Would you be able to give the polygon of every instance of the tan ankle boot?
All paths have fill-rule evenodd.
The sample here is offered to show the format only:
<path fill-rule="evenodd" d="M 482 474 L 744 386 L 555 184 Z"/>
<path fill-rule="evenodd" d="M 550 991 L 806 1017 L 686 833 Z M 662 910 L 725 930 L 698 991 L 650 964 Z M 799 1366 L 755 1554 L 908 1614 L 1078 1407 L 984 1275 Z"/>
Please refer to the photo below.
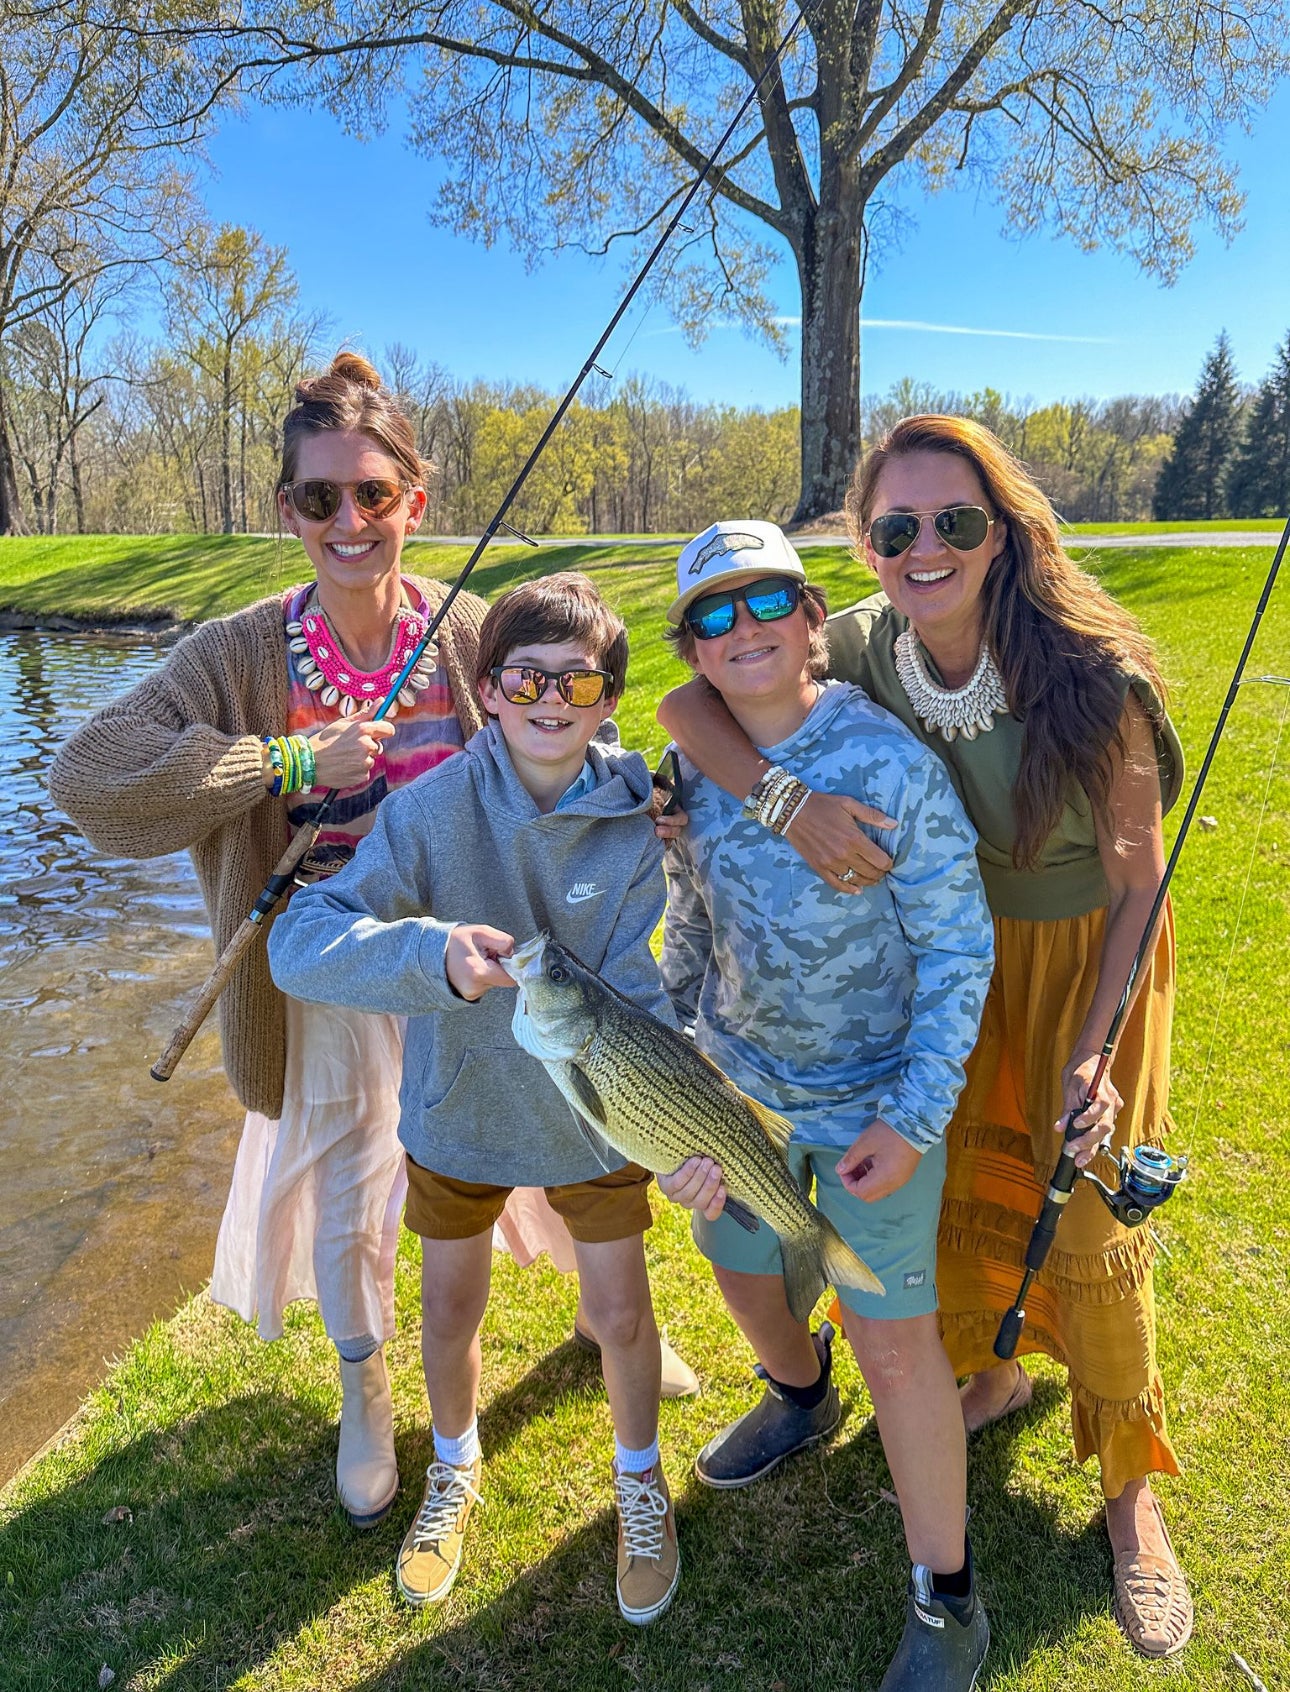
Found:
<path fill-rule="evenodd" d="M 342 1400 L 336 1479 L 340 1502 L 356 1528 L 374 1528 L 388 1512 L 397 1493 L 399 1482 L 393 1440 L 391 1393 L 383 1349 L 379 1349 L 361 1363 L 340 1361 Z"/>

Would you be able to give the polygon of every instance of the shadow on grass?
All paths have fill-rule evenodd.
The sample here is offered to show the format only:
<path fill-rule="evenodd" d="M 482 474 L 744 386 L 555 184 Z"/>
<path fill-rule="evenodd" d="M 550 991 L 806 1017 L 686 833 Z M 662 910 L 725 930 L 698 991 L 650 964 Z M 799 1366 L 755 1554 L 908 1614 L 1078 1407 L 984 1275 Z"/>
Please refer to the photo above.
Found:
<path fill-rule="evenodd" d="M 496 1462 L 530 1423 L 550 1416 L 566 1398 L 603 1395 L 604 1387 L 598 1359 L 569 1340 L 553 1348 L 509 1388 L 480 1405 L 478 1421 L 484 1463 Z M 434 1456 L 432 1435 L 426 1411 L 413 1429 L 396 1430 L 397 1454 L 406 1492 L 420 1491 L 421 1477 Z M 409 1502 L 405 1514 L 410 1518 L 415 1502 Z"/>
<path fill-rule="evenodd" d="M 0 1525 L 0 1674 L 5 1688 L 44 1689 L 94 1685 L 101 1664 L 111 1667 L 120 1686 L 150 1666 L 150 1688 L 231 1685 L 355 1586 L 390 1567 L 400 1534 L 393 1520 L 365 1536 L 350 1529 L 334 1500 L 335 1425 L 295 1400 L 259 1393 L 230 1401 L 112 1450 L 88 1473 L 50 1496 L 15 1510 Z M 110 1519 L 123 1508 L 129 1519 Z"/>
<path fill-rule="evenodd" d="M 681 1471 L 672 1475 L 683 1561 L 682 1583 L 670 1612 L 651 1628 L 635 1629 L 619 1619 L 613 1596 L 615 1531 L 610 1507 L 573 1527 L 543 1559 L 522 1567 L 490 1566 L 491 1551 L 510 1537 L 493 1500 L 488 1521 L 469 1537 L 457 1588 L 445 1609 L 415 1618 L 420 1637 L 391 1664 L 357 1684 L 360 1692 L 526 1688 L 555 1692 L 638 1686 L 678 1692 L 858 1692 L 877 1686 L 901 1635 L 908 1568 L 898 1510 L 883 1494 L 891 1485 L 875 1428 L 865 1423 L 858 1434 L 826 1453 L 802 1456 L 747 1490 L 714 1493 Z M 984 1689 L 1040 1646 L 1049 1648 L 1104 1608 L 1110 1561 L 1099 1525 L 1090 1523 L 1072 1534 L 1040 1502 L 1006 1491 L 1014 1438 L 1062 1396 L 1054 1384 L 1036 1393 L 1040 1406 L 973 1443 L 972 1490 L 979 1503 L 973 1540 L 996 1641 L 980 1683 Z M 543 1405 L 512 1395 L 501 1426 L 510 1432 L 514 1413 Z M 551 1489 L 558 1497 L 566 1477 L 556 1476 Z M 485 1434 L 485 1498 L 490 1436 Z M 534 1390 L 540 1368 L 523 1385 Z"/>
<path fill-rule="evenodd" d="M 120 537 L 119 544 L 87 546 L 83 558 L 72 552 L 56 557 L 45 571 L 29 573 L 0 592 L 4 605 L 48 614 L 66 610 L 83 615 L 93 615 L 106 624 L 116 620 L 169 615 L 183 621 L 198 621 L 227 612 L 287 585 L 293 564 L 308 574 L 307 566 L 273 541 L 237 538 L 235 547 L 219 536 L 168 537 L 161 544 L 155 537 Z"/>
<path fill-rule="evenodd" d="M 584 1456 L 540 1481 L 525 1518 L 506 1496 L 521 1471 L 500 1459 L 517 1437 L 569 1395 L 600 1391 L 595 1361 L 568 1342 L 551 1352 L 482 1412 L 487 1510 L 476 1516 L 456 1590 L 443 1609 L 416 1614 L 391 1606 L 393 1558 L 417 1501 L 416 1468 L 429 1458 L 428 1431 L 400 1437 L 405 1490 L 390 1518 L 371 1534 L 355 1534 L 333 1501 L 334 1424 L 305 1404 L 277 1393 L 246 1394 L 107 1452 L 86 1475 L 12 1512 L 0 1525 L 0 1681 L 16 1690 L 93 1684 L 101 1663 L 160 1692 L 223 1687 L 268 1673 L 278 1648 L 321 1650 L 340 1667 L 363 1642 L 364 1616 L 380 1617 L 382 1667 L 347 1683 L 367 1692 L 525 1688 L 559 1692 L 628 1687 L 725 1692 L 849 1692 L 876 1686 L 901 1634 L 907 1561 L 877 1432 L 851 1414 L 844 1444 L 799 1458 L 744 1492 L 705 1490 L 680 1461 L 672 1466 L 684 1565 L 681 1587 L 670 1614 L 646 1630 L 624 1624 L 613 1600 L 615 1533 L 608 1485 L 583 1473 Z M 1039 1383 L 1031 1409 L 972 1442 L 973 1540 L 995 1639 L 982 1687 L 1105 1610 L 1110 1560 L 1100 1525 L 1064 1528 L 1044 1503 L 1012 1488 L 1015 1437 L 1062 1396 L 1055 1383 Z M 352 1592 L 371 1583 L 373 1598 L 355 1596 L 344 1619 L 334 1611 Z M 517 1564 L 515 1544 L 550 1547 Z"/>

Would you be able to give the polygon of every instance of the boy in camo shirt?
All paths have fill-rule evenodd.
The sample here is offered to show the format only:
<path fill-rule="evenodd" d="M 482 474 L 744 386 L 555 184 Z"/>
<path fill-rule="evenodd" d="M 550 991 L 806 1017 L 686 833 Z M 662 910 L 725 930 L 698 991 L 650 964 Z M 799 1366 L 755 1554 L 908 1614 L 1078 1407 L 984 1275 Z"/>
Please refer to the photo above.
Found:
<path fill-rule="evenodd" d="M 745 805 L 681 760 L 688 830 L 668 851 L 669 896 L 662 963 L 665 986 L 700 1047 L 741 1087 L 793 1121 L 792 1171 L 884 1284 L 885 1296 L 843 1291 L 843 1324 L 870 1389 L 914 1564 L 904 1638 L 882 1684 L 885 1692 L 968 1692 L 989 1641 L 965 1536 L 966 1442 L 955 1382 L 938 1334 L 934 1255 L 946 1157 L 943 1138 L 975 1040 L 992 966 L 992 929 L 974 854 L 975 835 L 939 759 L 856 687 L 825 682 L 824 595 L 808 585 L 798 555 L 772 523 L 715 523 L 682 551 L 668 639 L 713 688 L 772 767 Z M 792 1453 L 830 1436 L 842 1419 L 838 1392 L 831 1382 L 831 1328 L 796 1323 L 786 1307 L 777 1237 L 765 1226 L 749 1235 L 725 1215 L 720 1169 L 696 1158 L 658 1184 L 694 1210 L 693 1233 L 768 1381 L 761 1402 L 704 1446 L 695 1464 L 700 1480 L 719 1488 L 747 1485 Z M 893 862 L 877 885 L 846 893 L 817 878 L 779 832 L 796 794 L 775 772 L 783 765 L 810 786 L 862 796 L 894 820 L 871 833 Z"/>

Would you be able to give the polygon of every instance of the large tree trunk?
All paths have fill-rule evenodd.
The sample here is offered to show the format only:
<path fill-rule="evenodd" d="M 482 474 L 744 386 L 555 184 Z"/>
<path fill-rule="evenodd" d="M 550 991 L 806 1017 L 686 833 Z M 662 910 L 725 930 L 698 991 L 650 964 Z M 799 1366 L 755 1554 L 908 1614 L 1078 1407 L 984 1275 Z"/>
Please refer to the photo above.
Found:
<path fill-rule="evenodd" d="M 85 509 L 81 462 L 75 434 L 70 444 L 70 471 L 74 505 L 76 529 L 77 534 L 85 534 Z"/>
<path fill-rule="evenodd" d="M 17 472 L 5 406 L 3 387 L 0 385 L 0 535 L 16 535 L 26 532 L 17 486 Z"/>
<path fill-rule="evenodd" d="M 233 533 L 232 470 L 231 458 L 232 452 L 231 430 L 232 422 L 232 400 L 231 357 L 226 350 L 222 372 L 221 465 L 221 481 L 220 485 L 222 532 L 227 535 Z"/>
<path fill-rule="evenodd" d="M 819 206 L 805 231 L 797 257 L 801 292 L 801 491 L 793 522 L 801 522 L 840 510 L 860 449 L 860 330 L 862 206 L 852 169 L 827 171 Z"/>

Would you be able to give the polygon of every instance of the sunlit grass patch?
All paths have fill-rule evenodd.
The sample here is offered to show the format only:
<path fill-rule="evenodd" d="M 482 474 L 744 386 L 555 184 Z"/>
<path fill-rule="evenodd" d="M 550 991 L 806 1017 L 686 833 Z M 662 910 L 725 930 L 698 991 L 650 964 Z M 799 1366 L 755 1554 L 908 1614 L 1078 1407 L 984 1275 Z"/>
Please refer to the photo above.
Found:
<path fill-rule="evenodd" d="M 347 1528 L 331 1492 L 338 1390 L 334 1358 L 312 1312 L 293 1312 L 284 1341 L 267 1346 L 203 1296 L 141 1338 L 91 1397 L 64 1440 L 0 1495 L 0 1689 L 92 1687 L 107 1663 L 117 1690 L 375 1688 L 837 1692 L 876 1685 L 899 1632 L 906 1557 L 866 1394 L 846 1347 L 836 1352 L 847 1417 L 837 1441 L 741 1493 L 710 1493 L 691 1477 L 698 1445 L 755 1400 L 749 1353 L 725 1315 L 679 1215 L 663 1210 L 646 1243 L 659 1315 L 705 1382 L 702 1398 L 663 1406 L 663 1456 L 677 1498 L 685 1573 L 673 1612 L 646 1631 L 624 1626 L 614 1609 L 609 1416 L 593 1362 L 569 1343 L 577 1289 L 549 1268 L 523 1272 L 499 1256 L 485 1329 L 482 1411 L 487 1507 L 476 1515 L 458 1588 L 441 1611 L 415 1616 L 398 1601 L 390 1571 L 431 1451 L 418 1351 L 415 1243 L 405 1235 L 398 1274 L 399 1334 L 391 1348 L 403 1493 L 389 1522 L 365 1536 Z M 1290 1256 L 1285 959 L 1290 938 L 1290 725 L 1267 779 L 1290 689 L 1254 684 L 1240 692 L 1201 810 L 1215 825 L 1192 836 L 1175 886 L 1181 968 L 1174 1054 L 1174 1149 L 1191 1153 L 1194 1172 L 1158 1221 L 1169 1254 L 1156 1260 L 1158 1339 L 1183 1477 L 1159 1489 L 1197 1601 L 1197 1635 L 1180 1660 L 1149 1666 L 1130 1655 L 1109 1615 L 1110 1563 L 1095 1472 L 1073 1467 L 1062 1373 L 1040 1362 L 1033 1405 L 972 1441 L 969 1482 L 974 1544 L 995 1638 L 981 1685 L 993 1692 L 1128 1692 L 1147 1685 L 1216 1692 L 1242 1686 L 1231 1653 L 1246 1657 L 1270 1688 L 1290 1684 L 1290 1650 L 1283 1622 L 1290 1553 L 1290 1352 L 1285 1293 Z M 1156 636 L 1192 769 L 1199 763 L 1268 564 L 1268 549 L 1197 547 L 1097 554 L 1095 568 Z M 592 570 L 633 630 L 632 672 L 619 720 L 628 743 L 662 750 L 652 713 L 657 694 L 685 673 L 657 638 L 672 586 L 666 559 L 597 563 Z M 1290 675 L 1290 592 L 1283 583 L 1264 623 L 1250 673 Z M 871 585 L 843 551 L 823 551 L 810 566 L 839 605 Z M 551 560 L 519 549 L 481 565 L 480 587 L 491 594 Z"/>

